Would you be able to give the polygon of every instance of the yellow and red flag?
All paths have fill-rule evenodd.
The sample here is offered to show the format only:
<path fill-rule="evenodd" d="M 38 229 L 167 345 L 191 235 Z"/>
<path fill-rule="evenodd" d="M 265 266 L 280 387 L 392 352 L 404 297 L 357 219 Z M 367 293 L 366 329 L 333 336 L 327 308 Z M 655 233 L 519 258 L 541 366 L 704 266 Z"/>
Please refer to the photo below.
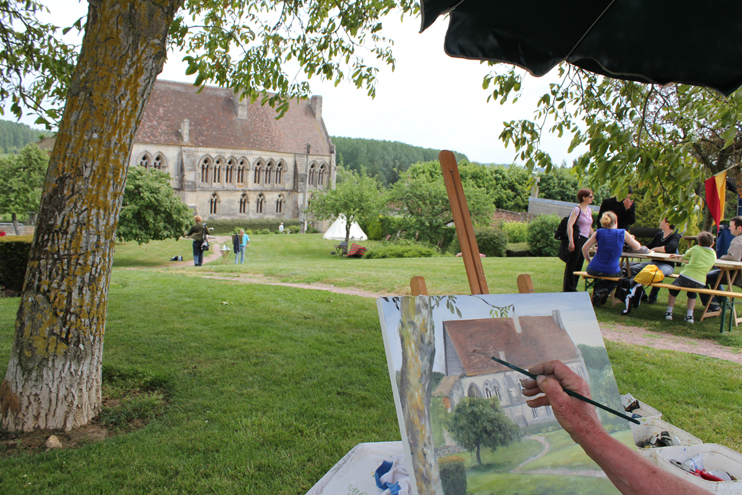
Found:
<path fill-rule="evenodd" d="M 724 171 L 713 176 L 705 181 L 706 202 L 712 217 L 714 219 L 718 232 L 720 222 L 724 217 L 724 212 L 726 185 L 726 180 L 727 172 Z"/>

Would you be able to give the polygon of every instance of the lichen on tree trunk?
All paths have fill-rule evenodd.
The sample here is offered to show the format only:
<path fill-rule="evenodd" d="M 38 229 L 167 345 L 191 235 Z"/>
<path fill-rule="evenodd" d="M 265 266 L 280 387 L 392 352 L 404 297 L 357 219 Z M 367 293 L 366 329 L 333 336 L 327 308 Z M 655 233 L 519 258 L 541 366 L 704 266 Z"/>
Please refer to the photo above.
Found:
<path fill-rule="evenodd" d="M 416 297 L 402 297 L 400 304 L 401 317 L 399 331 L 402 348 L 402 363 L 400 374 L 399 392 L 412 458 L 412 468 L 417 488 L 419 495 L 442 495 L 442 487 L 437 466 L 432 428 L 430 420 L 430 405 L 432 393 L 432 376 L 435 353 L 435 336 L 430 299 L 427 295 Z"/>
<path fill-rule="evenodd" d="M 133 139 L 157 75 L 161 72 L 165 60 L 168 29 L 184 0 L 89 0 L 90 5 L 83 43 L 73 79 L 68 91 L 66 106 L 50 161 L 21 301 L 16 320 L 14 342 L 5 379 L 0 386 L 0 411 L 3 427 L 11 431 L 41 429 L 68 429 L 86 424 L 99 412 L 101 400 L 101 364 L 114 239 Z"/>

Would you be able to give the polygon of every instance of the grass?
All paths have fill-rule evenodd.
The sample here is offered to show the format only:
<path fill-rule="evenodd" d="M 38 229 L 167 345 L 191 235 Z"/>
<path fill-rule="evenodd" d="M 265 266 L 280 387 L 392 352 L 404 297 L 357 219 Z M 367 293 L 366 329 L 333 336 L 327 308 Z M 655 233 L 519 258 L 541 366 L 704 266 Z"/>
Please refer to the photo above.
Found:
<path fill-rule="evenodd" d="M 139 387 L 142 400 L 117 415 L 139 414 L 152 419 L 145 428 L 73 449 L 0 459 L 0 493 L 161 493 L 248 493 L 303 494 L 356 443 L 400 440 L 375 300 L 323 292 L 185 276 L 203 272 L 191 266 L 133 270 L 121 268 L 166 265 L 176 245 L 191 250 L 189 241 L 153 243 L 144 249 L 133 245 L 117 246 L 109 298 L 104 361 L 111 394 Z M 742 366 L 725 361 L 635 346 L 607 343 L 621 393 L 630 392 L 665 413 L 665 419 L 708 442 L 720 443 L 742 451 L 742 405 Z M 246 266 L 212 263 L 202 269 L 223 275 L 266 274 L 284 281 L 320 282 L 404 294 L 412 275 L 424 275 L 431 293 L 469 293 L 462 261 L 452 257 L 394 260 L 348 260 L 329 255 L 333 243 L 314 236 L 252 236 Z M 559 291 L 563 264 L 555 259 L 483 259 L 491 292 L 514 292 L 516 274 L 531 272 L 537 291 Z M 681 335 L 691 334 L 738 347 L 740 329 L 721 339 L 718 335 L 718 319 L 693 326 L 660 320 L 656 329 Z M 12 342 L 18 298 L 0 298 L 0 374 L 4 375 Z M 601 321 L 620 321 L 613 308 L 596 311 Z M 471 493 L 488 493 L 489 479 L 470 484 Z M 160 411 L 150 399 L 158 393 L 167 398 L 168 407 Z M 484 450 L 483 462 L 514 463 Z M 538 475 L 531 478 L 550 487 L 554 477 Z M 640 307 L 635 321 L 650 326 L 651 322 L 638 317 L 650 306 Z M 511 474 L 502 474 L 512 488 L 520 482 Z M 559 484 L 549 493 L 561 493 Z"/>

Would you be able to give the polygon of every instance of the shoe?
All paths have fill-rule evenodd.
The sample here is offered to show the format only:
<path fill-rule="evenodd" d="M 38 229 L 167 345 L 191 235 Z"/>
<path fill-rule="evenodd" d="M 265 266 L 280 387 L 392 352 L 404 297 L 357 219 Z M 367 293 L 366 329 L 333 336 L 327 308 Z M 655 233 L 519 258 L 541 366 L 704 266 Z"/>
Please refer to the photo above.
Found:
<path fill-rule="evenodd" d="M 600 307 L 602 304 L 600 295 L 596 294 L 594 294 L 591 299 L 593 307 Z"/>
<path fill-rule="evenodd" d="M 666 312 L 665 317 L 666 320 L 673 320 L 673 313 L 671 312 Z"/>
<path fill-rule="evenodd" d="M 688 323 L 694 323 L 694 317 L 691 315 L 687 315 L 684 319 L 685 322 Z"/>
<path fill-rule="evenodd" d="M 717 304 L 711 304 L 708 309 L 708 312 L 715 312 L 720 311 L 721 307 Z"/>
<path fill-rule="evenodd" d="M 645 291 L 644 293 L 643 291 L 641 298 L 641 301 L 645 301 L 645 302 L 649 300 L 649 298 Z"/>
<path fill-rule="evenodd" d="M 656 297 L 654 298 L 650 296 L 647 300 L 647 304 L 655 304 L 657 302 L 657 298 Z"/>

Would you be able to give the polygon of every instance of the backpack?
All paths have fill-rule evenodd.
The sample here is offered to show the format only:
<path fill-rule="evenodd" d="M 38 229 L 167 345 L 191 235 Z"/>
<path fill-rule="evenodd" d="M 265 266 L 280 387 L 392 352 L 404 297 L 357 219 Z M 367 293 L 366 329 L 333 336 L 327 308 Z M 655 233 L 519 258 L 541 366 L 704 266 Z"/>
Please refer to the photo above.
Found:
<path fill-rule="evenodd" d="M 562 241 L 566 239 L 568 241 L 569 238 L 567 233 L 567 229 L 568 223 L 571 213 L 561 220 L 557 228 L 554 232 L 554 239 Z M 576 239 L 579 234 L 579 227 L 576 220 L 573 226 L 573 238 Z M 581 209 L 578 217 L 583 214 Z"/>
<path fill-rule="evenodd" d="M 643 268 L 633 279 L 638 283 L 644 285 L 649 285 L 656 282 L 660 282 L 664 279 L 664 275 L 662 271 L 654 264 L 650 264 Z"/>

